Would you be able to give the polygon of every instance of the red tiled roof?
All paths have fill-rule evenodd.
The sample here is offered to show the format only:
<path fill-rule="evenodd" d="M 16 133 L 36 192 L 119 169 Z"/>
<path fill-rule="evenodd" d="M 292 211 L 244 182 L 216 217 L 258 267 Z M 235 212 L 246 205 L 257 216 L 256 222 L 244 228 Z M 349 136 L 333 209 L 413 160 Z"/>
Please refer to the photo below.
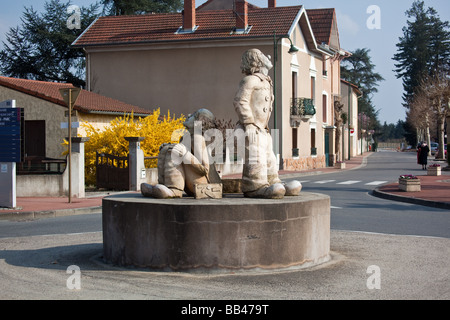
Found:
<path fill-rule="evenodd" d="M 92 113 L 99 112 L 109 114 L 120 114 L 133 112 L 136 115 L 140 115 L 144 116 L 153 113 L 151 111 L 135 106 L 85 90 L 81 90 L 80 94 L 75 104 L 74 109 L 86 113 Z M 4 77 L 0 77 L 0 85 L 17 91 L 43 99 L 62 106 L 67 106 L 62 97 L 59 91 L 62 88 L 70 88 L 74 85 L 65 83 L 58 83 L 23 79 Z"/>
<path fill-rule="evenodd" d="M 333 21 L 335 13 L 335 9 L 329 8 L 331 9 L 310 9 L 306 10 L 317 44 L 321 44 L 324 43 L 329 45 L 330 43 L 331 32 L 333 24 Z"/>
<path fill-rule="evenodd" d="M 209 0 L 204 3 L 196 8 L 196 10 L 210 10 L 206 7 L 209 5 L 216 0 Z M 252 4 L 248 2 L 248 8 L 251 9 L 259 8 L 259 7 Z M 230 0 L 229 6 L 227 7 L 232 8 L 233 4 Z M 224 8 L 222 9 L 226 9 L 228 8 Z"/>
<path fill-rule="evenodd" d="M 194 33 L 180 34 L 175 33 L 182 24 L 182 13 L 154 14 L 128 16 L 109 16 L 101 17 L 88 28 L 72 45 L 79 47 L 127 44 L 133 43 L 138 44 L 157 42 L 192 40 L 223 39 L 262 37 L 271 37 L 275 32 L 280 35 L 287 35 L 293 23 L 302 6 L 292 6 L 288 7 L 262 8 L 248 10 L 248 22 L 252 27 L 248 34 L 232 34 L 236 24 L 235 13 L 231 10 L 197 11 L 196 16 L 196 23 L 199 27 Z"/>

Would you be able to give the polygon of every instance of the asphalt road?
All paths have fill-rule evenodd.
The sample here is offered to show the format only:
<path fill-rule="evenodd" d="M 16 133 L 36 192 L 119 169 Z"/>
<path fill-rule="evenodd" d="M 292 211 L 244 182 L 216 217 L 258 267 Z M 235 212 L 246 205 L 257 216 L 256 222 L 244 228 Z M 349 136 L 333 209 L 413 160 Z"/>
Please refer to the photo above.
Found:
<path fill-rule="evenodd" d="M 381 184 L 396 182 L 399 176 L 404 174 L 423 175 L 422 167 L 416 164 L 415 153 L 402 153 L 389 151 L 373 153 L 366 160 L 362 167 L 356 170 L 343 171 L 340 173 L 315 176 L 301 177 L 304 192 L 315 192 L 327 194 L 331 197 L 332 212 L 331 221 L 331 228 L 337 230 L 345 230 L 371 232 L 388 234 L 407 235 L 429 236 L 450 238 L 450 211 L 377 198 L 371 195 L 372 190 Z"/>

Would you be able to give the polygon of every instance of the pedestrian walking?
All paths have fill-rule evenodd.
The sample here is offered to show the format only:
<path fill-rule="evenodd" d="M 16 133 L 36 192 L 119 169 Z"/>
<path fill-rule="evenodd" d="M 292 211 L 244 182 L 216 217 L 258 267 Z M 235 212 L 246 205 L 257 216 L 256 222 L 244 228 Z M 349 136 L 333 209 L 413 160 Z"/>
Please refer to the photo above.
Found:
<path fill-rule="evenodd" d="M 427 170 L 427 165 L 428 155 L 430 150 L 426 142 L 422 142 L 418 149 L 418 164 L 421 164 L 422 166 L 422 170 Z"/>

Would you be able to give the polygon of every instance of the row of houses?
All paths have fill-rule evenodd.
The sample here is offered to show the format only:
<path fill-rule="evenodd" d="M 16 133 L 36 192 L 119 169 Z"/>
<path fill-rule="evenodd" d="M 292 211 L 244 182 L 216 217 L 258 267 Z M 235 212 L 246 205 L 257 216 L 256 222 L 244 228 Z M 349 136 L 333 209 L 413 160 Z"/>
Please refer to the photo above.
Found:
<path fill-rule="evenodd" d="M 78 120 L 94 123 L 101 127 L 118 115 L 131 111 L 141 116 L 149 115 L 157 107 L 165 114 L 168 110 L 177 116 L 187 115 L 200 108 L 206 108 L 212 111 L 218 119 L 237 121 L 233 101 L 241 79 L 240 60 L 243 53 L 250 48 L 257 48 L 271 57 L 274 67 L 270 73 L 274 83 L 275 101 L 270 126 L 278 131 L 275 141 L 275 148 L 280 160 L 280 168 L 287 170 L 299 170 L 332 166 L 339 160 L 354 156 L 361 152 L 357 134 L 358 130 L 358 98 L 361 94 L 358 88 L 340 79 L 340 62 L 352 54 L 341 48 L 335 9 L 307 9 L 303 6 L 278 7 L 275 0 L 269 0 L 266 7 L 258 7 L 244 0 L 210 0 L 196 8 L 195 0 L 186 0 L 181 13 L 153 14 L 130 16 L 103 16 L 93 22 L 72 45 L 84 49 L 86 56 L 86 85 L 75 105 Z M 18 106 L 25 108 L 27 154 L 58 158 L 62 151 L 61 138 L 64 134 L 59 124 L 67 119 L 64 112 L 68 110 L 58 91 L 62 87 L 71 85 L 0 77 L 0 100 L 15 99 Z M 335 111 L 339 105 L 348 118 L 346 125 L 337 127 L 340 114 Z M 82 134 L 78 129 L 73 129 L 73 135 Z M 294 46 L 296 54 L 289 53 Z"/>

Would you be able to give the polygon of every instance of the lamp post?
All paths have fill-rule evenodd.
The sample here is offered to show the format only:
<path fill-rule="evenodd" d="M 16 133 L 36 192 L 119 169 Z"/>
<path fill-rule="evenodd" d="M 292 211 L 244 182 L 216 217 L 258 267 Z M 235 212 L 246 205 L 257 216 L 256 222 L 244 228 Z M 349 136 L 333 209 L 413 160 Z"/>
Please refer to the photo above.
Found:
<path fill-rule="evenodd" d="M 278 42 L 284 38 L 287 38 L 290 42 L 290 48 L 288 52 L 290 54 L 294 54 L 298 52 L 299 50 L 293 43 L 289 36 L 287 35 L 282 35 L 277 38 L 276 32 L 274 30 L 274 81 L 273 79 L 274 87 L 274 102 L 273 106 L 274 120 L 274 129 L 277 129 L 277 97 L 276 92 L 277 94 L 276 85 L 276 67 L 278 59 L 278 52 L 277 48 Z"/>
<path fill-rule="evenodd" d="M 288 35 L 282 35 L 277 38 L 276 32 L 274 30 L 274 35 L 273 39 L 274 43 L 274 61 L 273 66 L 274 70 L 273 87 L 274 101 L 273 105 L 274 123 L 274 129 L 276 133 L 277 127 L 277 97 L 276 78 L 277 74 L 276 71 L 276 67 L 278 59 L 278 52 L 277 47 L 278 43 L 281 39 L 286 38 L 290 41 L 291 46 L 288 52 L 290 54 L 294 54 L 300 50 L 296 47 L 295 47 L 292 41 Z M 279 147 L 279 135 L 277 135 L 277 137 L 273 140 L 275 144 L 274 148 L 277 154 L 278 153 Z"/>

